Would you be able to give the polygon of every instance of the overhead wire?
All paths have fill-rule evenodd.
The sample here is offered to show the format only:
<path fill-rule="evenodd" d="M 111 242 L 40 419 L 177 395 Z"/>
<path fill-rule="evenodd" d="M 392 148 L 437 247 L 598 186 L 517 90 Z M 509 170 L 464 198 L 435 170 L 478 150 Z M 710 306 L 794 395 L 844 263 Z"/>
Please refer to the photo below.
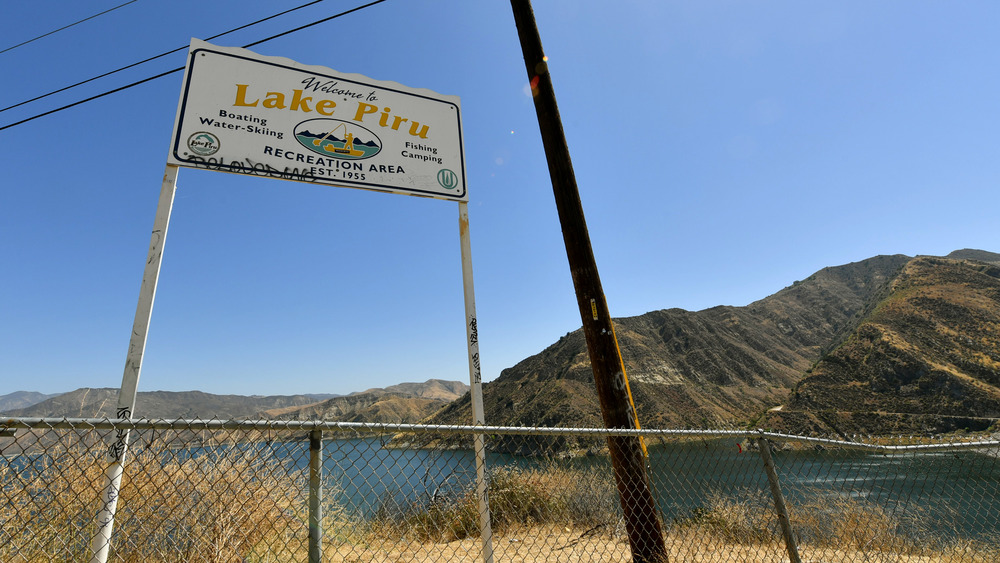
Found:
<path fill-rule="evenodd" d="M 32 42 L 54 34 L 58 32 L 103 15 L 137 1 L 139 0 L 131 0 L 124 3 L 99 13 L 62 27 L 18 44 L 7 48 L 0 51 L 0 54 L 7 52 Z"/>
<path fill-rule="evenodd" d="M 0 113 L 44 98 L 111 75 L 180 51 L 189 48 L 185 45 L 180 47 L 120 68 L 76 83 L 21 102 L 4 108 L 0 109 Z M 207 38 L 206 41 L 210 41 L 229 34 L 289 13 L 318 3 L 325 0 L 314 0 L 307 3 L 256 21 Z"/>
<path fill-rule="evenodd" d="M 107 91 L 73 103 L 9 124 L 0 127 L 1 131 L 86 103 L 151 81 L 183 70 L 186 68 L 182 66 L 126 85 L 112 90 Z M 243 48 L 249 48 L 284 36 L 361 10 L 386 1 L 387 0 L 375 0 L 368 3 L 317 21 L 244 45 Z"/>

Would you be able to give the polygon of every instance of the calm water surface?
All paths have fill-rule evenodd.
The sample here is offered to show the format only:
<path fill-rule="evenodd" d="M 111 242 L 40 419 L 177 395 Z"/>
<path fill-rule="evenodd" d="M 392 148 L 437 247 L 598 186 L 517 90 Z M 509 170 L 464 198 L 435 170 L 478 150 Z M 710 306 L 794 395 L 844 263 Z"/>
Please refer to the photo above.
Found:
<path fill-rule="evenodd" d="M 791 508 L 804 503 L 812 505 L 842 501 L 871 504 L 897 516 L 924 514 L 940 532 L 974 536 L 1000 534 L 996 515 L 1000 514 L 1000 459 L 974 452 L 927 453 L 887 455 L 829 449 L 800 451 L 775 451 L 774 458 L 782 489 Z M 471 487 L 475 479 L 475 461 L 471 450 L 406 450 L 385 448 L 379 438 L 325 441 L 324 472 L 331 492 L 340 505 L 368 517 L 379 510 L 425 502 L 434 497 L 454 498 Z M 711 495 L 771 503 L 771 497 L 759 452 L 742 449 L 734 440 L 717 439 L 650 446 L 651 479 L 665 523 L 691 516 L 696 509 L 705 507 Z M 542 467 L 551 463 L 602 472 L 612 481 L 609 459 L 599 456 L 558 461 L 491 453 L 487 457 L 488 466 Z M 308 445 L 289 443 L 273 451 L 289 465 L 304 470 L 308 467 Z"/>

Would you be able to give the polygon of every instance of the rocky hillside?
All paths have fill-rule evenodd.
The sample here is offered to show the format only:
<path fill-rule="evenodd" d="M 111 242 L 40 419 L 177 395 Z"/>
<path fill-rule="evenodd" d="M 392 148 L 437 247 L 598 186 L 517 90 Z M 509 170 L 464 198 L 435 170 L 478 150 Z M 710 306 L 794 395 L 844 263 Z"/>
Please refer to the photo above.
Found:
<path fill-rule="evenodd" d="M 794 388 L 788 402 L 767 414 L 764 424 L 781 429 L 835 431 L 845 435 L 875 431 L 923 433 L 989 429 L 1000 415 L 1000 263 L 921 257 L 910 261 L 892 282 L 883 298 L 874 302 L 860 324 L 839 347 L 819 361 Z M 953 255 L 990 259 L 997 255 L 965 252 Z"/>
<path fill-rule="evenodd" d="M 995 417 L 990 379 L 998 340 L 991 320 L 1000 308 L 989 287 L 1000 255 L 964 249 L 944 258 L 884 256 L 825 269 L 747 307 L 717 307 L 697 312 L 669 309 L 616 320 L 616 331 L 642 426 L 707 428 L 761 424 L 768 412 L 768 423 L 785 422 L 785 429 L 816 428 L 816 417 L 790 416 L 816 408 L 834 409 L 841 393 L 854 384 L 829 387 L 835 378 L 822 379 L 826 365 L 841 360 L 841 377 L 855 372 L 866 355 L 844 353 L 873 330 L 869 322 L 873 313 L 886 314 L 903 290 L 927 283 L 937 288 L 906 315 L 911 326 L 949 326 L 951 314 L 977 319 L 939 330 L 941 334 L 913 334 L 909 349 L 935 350 L 937 366 L 946 356 L 957 381 L 964 381 L 962 391 L 948 401 L 951 415 Z M 601 420 L 583 333 L 578 330 L 503 372 L 498 379 L 484 385 L 485 418 L 488 424 L 559 426 L 598 426 Z M 899 408 L 901 412 L 918 412 L 940 402 L 935 395 L 950 387 L 935 375 L 933 385 L 917 386 L 911 401 L 891 401 L 893 385 L 856 390 L 853 401 L 867 409 Z M 468 395 L 428 420 L 434 423 L 466 423 L 471 418 Z M 772 409 L 780 406 L 785 418 L 777 419 Z M 812 402 L 800 402 L 804 393 Z M 790 400 L 795 389 L 800 399 Z"/>
<path fill-rule="evenodd" d="M 790 389 L 831 344 L 855 326 L 867 302 L 910 260 L 909 256 L 881 256 L 842 266 L 826 268 L 770 296 L 744 307 L 723 306 L 695 312 L 676 309 L 655 311 L 635 317 L 615 319 L 616 331 L 640 420 L 645 427 L 715 427 L 745 423 L 787 398 Z M 483 386 L 486 423 L 567 426 L 590 426 L 602 423 L 583 333 L 577 329 L 540 353 L 502 372 L 501 377 Z M 438 423 L 464 422 L 470 419 L 468 397 L 450 406 L 431 421 Z"/>

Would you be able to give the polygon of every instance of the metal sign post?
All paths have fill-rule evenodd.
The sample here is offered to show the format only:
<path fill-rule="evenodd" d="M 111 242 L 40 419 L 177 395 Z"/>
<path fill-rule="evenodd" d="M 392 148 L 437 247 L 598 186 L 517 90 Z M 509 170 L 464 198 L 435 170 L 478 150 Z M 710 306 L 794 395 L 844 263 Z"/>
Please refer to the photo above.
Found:
<path fill-rule="evenodd" d="M 459 219 L 463 280 L 470 375 L 470 393 L 474 425 L 485 425 L 482 391 L 482 381 L 478 339 L 478 326 L 476 314 L 471 256 L 471 245 L 467 202 L 459 202 Z M 483 553 L 483 563 L 493 563 L 492 531 L 486 477 L 485 441 L 483 434 L 474 434 L 474 452 L 476 461 L 477 481 L 477 493 Z"/>
<path fill-rule="evenodd" d="M 116 417 L 120 419 L 131 419 L 134 410 L 138 383 L 160 268 L 161 260 L 176 188 L 177 166 L 167 165 L 164 174 L 136 311 L 118 402 Z M 97 518 L 97 532 L 91 542 L 92 563 L 105 563 L 108 556 L 130 432 L 125 429 L 118 429 L 115 443 L 108 449 L 111 462 L 106 472 L 106 484 Z"/>

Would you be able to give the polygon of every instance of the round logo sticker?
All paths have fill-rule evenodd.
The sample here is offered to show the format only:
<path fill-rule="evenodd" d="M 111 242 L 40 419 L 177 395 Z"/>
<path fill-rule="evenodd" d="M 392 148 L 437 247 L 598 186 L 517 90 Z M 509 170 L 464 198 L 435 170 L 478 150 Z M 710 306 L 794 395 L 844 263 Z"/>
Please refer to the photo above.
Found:
<path fill-rule="evenodd" d="M 452 171 L 448 169 L 441 169 L 437 174 L 437 181 L 444 189 L 456 189 L 458 185 L 458 176 Z"/>
<path fill-rule="evenodd" d="M 221 143 L 217 136 L 208 132 L 198 132 L 193 134 L 188 138 L 187 143 L 188 148 L 194 153 L 201 156 L 209 156 L 216 153 L 221 148 Z"/>

